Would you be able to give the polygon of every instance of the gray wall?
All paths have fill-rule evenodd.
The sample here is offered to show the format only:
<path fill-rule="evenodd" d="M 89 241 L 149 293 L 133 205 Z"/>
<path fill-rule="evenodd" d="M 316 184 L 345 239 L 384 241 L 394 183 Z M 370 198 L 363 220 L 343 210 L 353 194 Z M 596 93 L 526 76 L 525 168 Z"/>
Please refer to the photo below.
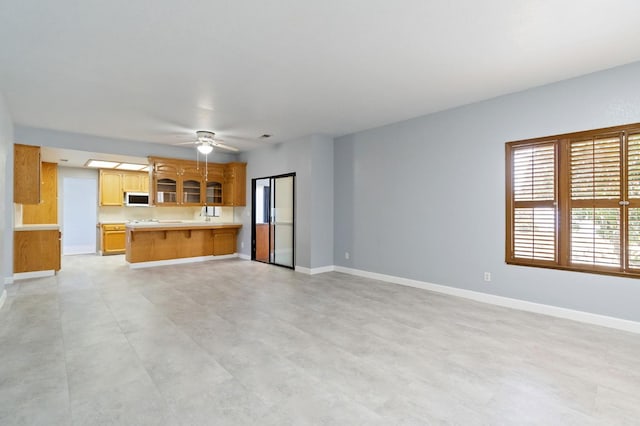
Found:
<path fill-rule="evenodd" d="M 354 134 L 335 139 L 335 194 L 334 261 L 337 265 L 611 316 L 640 321 L 640 280 L 545 269 L 511 266 L 504 263 L 505 218 L 504 209 L 504 143 L 509 141 L 630 123 L 640 122 L 640 62 L 625 66 Z M 492 282 L 483 282 L 483 271 L 492 272 Z M 344 251 L 350 251 L 351 259 L 345 260 Z"/>
<path fill-rule="evenodd" d="M 0 277 L 3 281 L 0 287 L 0 296 L 2 292 L 4 281 L 12 276 L 13 266 L 13 169 L 13 130 L 12 119 L 2 93 L 0 93 L 0 176 L 2 176 L 4 182 L 0 187 Z"/>
<path fill-rule="evenodd" d="M 333 139 L 318 134 L 240 154 L 240 159 L 247 162 L 247 207 L 240 209 L 236 208 L 236 216 L 244 223 L 240 235 L 240 240 L 243 246 L 240 253 L 251 256 L 251 179 L 295 172 L 296 221 L 295 234 L 295 265 L 308 268 L 331 265 L 333 261 L 333 219 L 330 210 L 315 212 L 320 208 L 331 209 L 333 201 Z"/>
<path fill-rule="evenodd" d="M 311 183 L 310 234 L 311 268 L 333 265 L 333 240 L 334 218 L 333 212 L 334 206 L 334 146 L 333 139 L 325 136 L 313 135 L 311 139 Z"/>
<path fill-rule="evenodd" d="M 15 131 L 15 140 L 20 143 L 32 145 L 53 147 L 109 154 L 127 155 L 140 157 L 155 156 L 195 160 L 196 154 L 194 147 L 185 147 L 119 139 L 108 138 L 97 136 L 30 127 L 16 126 Z M 224 163 L 233 161 L 237 158 L 237 154 L 229 154 L 216 152 L 211 161 Z"/>

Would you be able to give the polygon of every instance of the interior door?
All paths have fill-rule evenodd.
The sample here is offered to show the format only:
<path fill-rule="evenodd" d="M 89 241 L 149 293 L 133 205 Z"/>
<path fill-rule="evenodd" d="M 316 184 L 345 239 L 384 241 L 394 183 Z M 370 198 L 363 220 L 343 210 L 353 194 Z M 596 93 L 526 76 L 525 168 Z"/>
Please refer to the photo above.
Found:
<path fill-rule="evenodd" d="M 271 252 L 271 263 L 279 265 L 293 268 L 294 252 L 294 176 L 284 176 L 280 177 L 272 178 L 271 205 L 271 222 L 273 230 L 273 246 Z"/>
<path fill-rule="evenodd" d="M 253 244 L 252 259 L 263 262 L 291 268 L 295 266 L 295 173 L 285 175 L 275 176 L 252 180 L 253 201 L 252 206 L 252 237 Z"/>
<path fill-rule="evenodd" d="M 254 260 L 270 263 L 270 237 L 272 233 L 270 221 L 271 210 L 270 209 L 271 202 L 270 197 L 271 183 L 271 179 L 267 178 L 254 180 L 253 191 L 254 229 Z"/>

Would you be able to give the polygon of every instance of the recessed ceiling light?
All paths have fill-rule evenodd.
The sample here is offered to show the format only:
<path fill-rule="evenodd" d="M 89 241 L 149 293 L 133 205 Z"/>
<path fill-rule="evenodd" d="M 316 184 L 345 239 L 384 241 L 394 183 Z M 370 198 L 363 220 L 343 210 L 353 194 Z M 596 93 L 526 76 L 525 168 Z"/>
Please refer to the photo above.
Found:
<path fill-rule="evenodd" d="M 101 160 L 97 160 L 89 159 L 85 165 L 86 167 L 99 168 L 105 168 L 110 169 L 114 168 L 120 164 L 119 162 L 105 161 Z"/>
<path fill-rule="evenodd" d="M 115 167 L 116 169 L 127 170 L 136 171 L 140 171 L 149 166 L 142 164 L 124 163 L 120 163 L 119 165 Z"/>

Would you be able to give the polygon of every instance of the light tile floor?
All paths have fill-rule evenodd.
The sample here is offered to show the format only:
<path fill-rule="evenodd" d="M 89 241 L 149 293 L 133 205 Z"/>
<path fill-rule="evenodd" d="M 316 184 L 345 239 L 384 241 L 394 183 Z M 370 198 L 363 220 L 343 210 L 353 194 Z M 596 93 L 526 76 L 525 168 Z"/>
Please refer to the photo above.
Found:
<path fill-rule="evenodd" d="M 453 297 L 336 273 L 307 276 L 274 266 L 238 260 L 219 261 L 139 270 L 127 269 L 122 256 L 65 256 L 62 271 L 55 277 L 20 281 L 7 287 L 10 296 L 0 313 L 0 424 L 148 425 L 397 425 L 449 424 L 472 425 L 640 425 L 640 335 L 487 305 Z"/>

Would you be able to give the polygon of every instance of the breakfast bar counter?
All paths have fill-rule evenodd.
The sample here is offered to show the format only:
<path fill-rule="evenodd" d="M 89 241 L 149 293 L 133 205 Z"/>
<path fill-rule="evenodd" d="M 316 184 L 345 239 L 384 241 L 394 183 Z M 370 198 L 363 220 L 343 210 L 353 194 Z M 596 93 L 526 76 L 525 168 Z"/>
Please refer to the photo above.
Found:
<path fill-rule="evenodd" d="M 222 256 L 227 257 L 236 253 L 237 234 L 242 225 L 230 223 L 219 223 L 200 221 L 175 221 L 165 220 L 150 222 L 132 222 L 126 224 L 126 245 L 125 258 L 130 265 L 149 266 L 160 264 L 177 263 L 206 260 Z"/>

